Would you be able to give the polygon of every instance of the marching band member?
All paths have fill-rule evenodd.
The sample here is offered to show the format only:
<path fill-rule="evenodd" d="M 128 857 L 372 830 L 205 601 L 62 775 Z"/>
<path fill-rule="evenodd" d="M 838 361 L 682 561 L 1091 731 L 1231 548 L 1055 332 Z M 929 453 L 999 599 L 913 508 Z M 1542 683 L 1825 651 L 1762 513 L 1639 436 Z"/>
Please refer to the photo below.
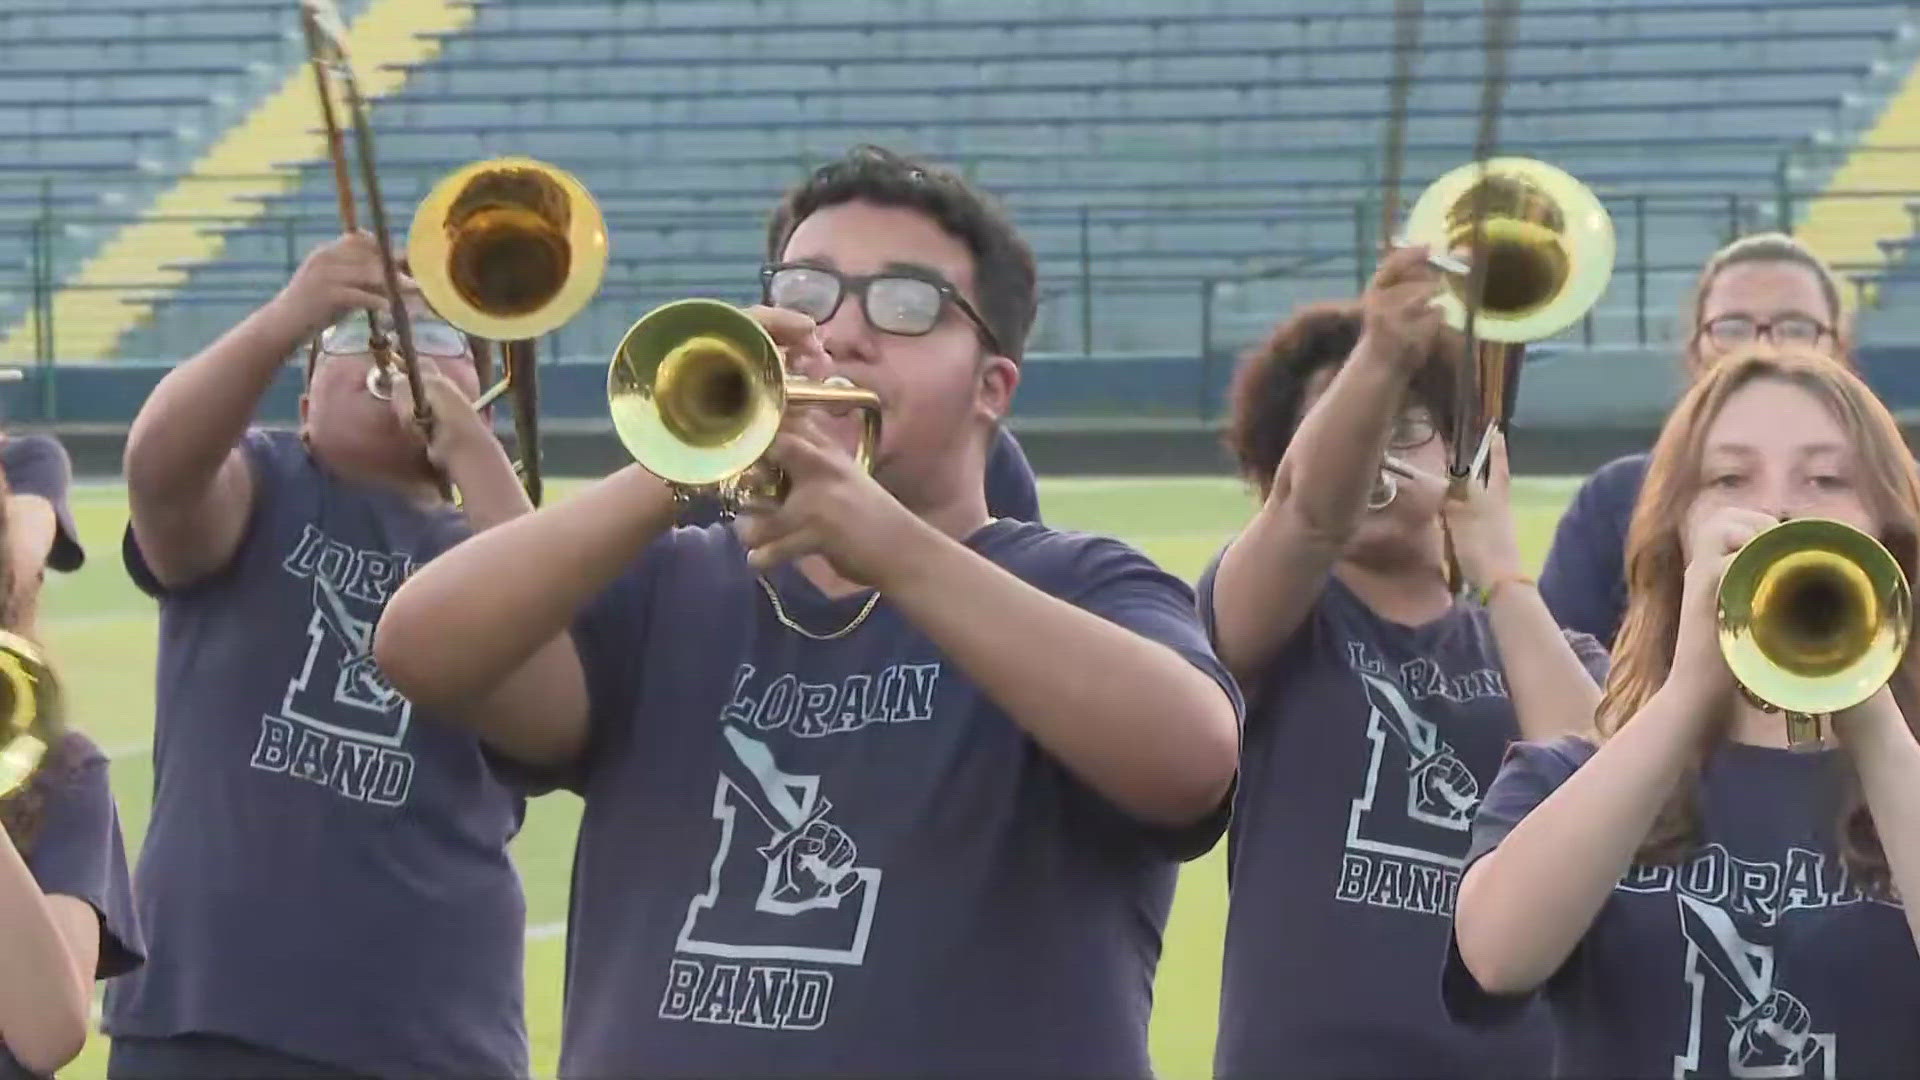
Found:
<path fill-rule="evenodd" d="M 1837 278 L 1819 257 L 1788 235 L 1771 233 L 1742 237 L 1708 258 L 1694 291 L 1684 355 L 1688 379 L 1695 379 L 1729 353 L 1763 342 L 1778 348 L 1812 349 L 1847 362 L 1851 342 Z M 1567 627 L 1592 634 L 1603 643 L 1612 644 L 1626 608 L 1625 551 L 1628 525 L 1647 470 L 1648 454 L 1637 452 L 1606 464 L 1584 483 L 1563 513 L 1540 578 L 1540 588 L 1556 618 Z"/>
<path fill-rule="evenodd" d="M 1754 707 L 1738 688 L 1716 640 L 1716 591 L 1729 555 L 1757 533 L 1789 515 L 1835 518 L 1879 537 L 1912 581 L 1919 575 L 1920 481 L 1891 415 L 1855 376 L 1828 358 L 1805 351 L 1748 350 L 1721 360 L 1686 393 L 1655 446 L 1629 540 L 1630 603 L 1593 731 L 1515 746 L 1477 815 L 1443 985 L 1452 1014 L 1485 1025 L 1542 996 L 1555 1018 L 1557 1073 L 1568 1076 L 1910 1076 L 1920 1073 L 1920 1034 L 1910 1020 L 1920 994 L 1919 915 L 1898 898 L 1920 896 L 1920 749 L 1912 729 L 1920 665 L 1911 642 L 1891 684 L 1831 724 L 1843 748 L 1808 754 L 1785 750 L 1783 718 Z"/>
<path fill-rule="evenodd" d="M 1247 693 L 1249 713 L 1229 844 L 1230 898 L 1215 1072 L 1224 1077 L 1536 1075 L 1547 1063 L 1542 1026 L 1485 1036 L 1461 1031 L 1443 1015 L 1429 979 L 1445 935 L 1471 815 L 1508 742 L 1519 735 L 1544 736 L 1590 717 L 1605 656 L 1591 638 L 1562 634 L 1522 567 L 1509 509 L 1504 445 L 1496 440 L 1489 480 L 1469 482 L 1464 499 L 1448 499 L 1444 482 L 1454 398 L 1451 364 L 1465 347 L 1431 304 L 1439 281 L 1418 246 L 1388 254 L 1359 303 L 1308 307 L 1280 326 L 1237 372 L 1229 441 L 1263 505 L 1201 578 L 1198 597 L 1219 653 Z M 1375 482 L 1385 452 L 1411 467 L 1390 494 Z M 1460 599 L 1448 579 L 1445 539 L 1476 599 Z"/>
<path fill-rule="evenodd" d="M 779 260 L 764 276 L 768 306 L 750 310 L 784 348 L 790 371 L 816 379 L 837 373 L 878 394 L 886 417 L 871 476 L 848 451 L 856 418 L 795 409 L 768 455 L 793 485 L 781 504 L 755 503 L 732 527 L 673 528 L 674 492 L 638 464 L 449 552 L 403 586 L 378 626 L 376 654 L 403 694 L 473 726 L 496 750 L 581 792 L 586 804 L 574 868 L 562 1076 L 1150 1076 L 1146 1031 L 1154 973 L 1179 859 L 1205 851 L 1219 834 L 1237 757 L 1238 692 L 1207 646 L 1188 587 L 1118 541 L 989 517 L 981 478 L 988 447 L 1018 382 L 1020 352 L 1036 309 L 1032 251 L 998 209 L 953 173 L 863 147 L 792 190 L 776 214 Z"/>
<path fill-rule="evenodd" d="M 140 964 L 143 948 L 132 902 L 122 832 L 110 784 L 108 759 L 85 735 L 65 728 L 26 783 L 0 801 L 0 954 L 0 1079 L 50 1077 L 80 1054 L 89 1032 L 93 981 L 122 975 Z M 39 565 L 16 537 L 14 512 L 29 496 L 11 494 L 0 503 L 0 549 L 12 555 L 0 560 L 0 626 L 24 634 L 20 613 L 31 610 L 38 585 L 16 586 L 16 575 Z"/>
<path fill-rule="evenodd" d="M 109 988 L 106 1015 L 113 1077 L 411 1075 L 520 1076 L 529 1068 L 522 999 L 524 900 L 507 848 L 524 815 L 523 797 L 493 774 L 477 738 L 441 723 L 397 694 L 371 658 L 372 629 L 390 595 L 415 568 L 467 535 L 530 509 L 503 448 L 471 405 L 479 385 L 469 342 L 415 298 L 409 301 L 412 333 L 433 418 L 431 443 L 414 423 L 407 381 L 395 370 L 390 402 L 368 393 L 370 308 L 392 337 L 377 248 L 369 234 L 351 234 L 315 250 L 278 295 L 160 382 L 131 427 L 124 465 L 132 512 L 122 551 L 131 576 L 160 603 L 154 810 L 136 871 L 138 907 L 151 949 L 144 969 Z M 309 364 L 299 432 L 248 429 L 251 416 L 288 356 L 305 347 Z M 440 497 L 436 470 L 461 491 L 465 514 Z"/>

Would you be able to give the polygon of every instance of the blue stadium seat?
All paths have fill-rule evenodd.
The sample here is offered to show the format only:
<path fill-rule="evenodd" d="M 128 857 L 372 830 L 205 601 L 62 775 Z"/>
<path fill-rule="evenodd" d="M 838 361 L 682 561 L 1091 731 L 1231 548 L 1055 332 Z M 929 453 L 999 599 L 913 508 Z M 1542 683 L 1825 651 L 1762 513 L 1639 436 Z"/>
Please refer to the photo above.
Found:
<path fill-rule="evenodd" d="M 1191 349 L 1204 316 L 1223 349 L 1242 345 L 1291 302 L 1353 291 L 1369 264 L 1393 27 L 1390 5 L 1247 0 L 1109 0 L 1040 4 L 1019 0 L 480 0 L 472 27 L 451 34 L 374 113 L 390 212 L 402 226 L 430 182 L 477 157 L 531 153 L 578 173 L 609 215 L 615 254 L 601 298 L 554 340 L 589 355 L 601 353 L 644 307 L 685 293 L 750 298 L 768 210 L 779 191 L 855 142 L 880 141 L 951 164 L 999 194 L 1037 250 L 1049 291 L 1033 347 L 1075 351 L 1091 303 L 1102 349 Z M 1771 227 L 1784 155 L 1849 131 L 1861 92 L 1884 83 L 1885 63 L 1906 64 L 1911 5 L 1886 0 L 1534 0 L 1516 17 L 1500 136 L 1504 150 L 1553 160 L 1607 196 L 1620 233 L 1621 264 L 1593 332 L 1635 334 L 1633 291 L 1682 292 L 1702 256 L 1734 229 Z M 125 0 L 18 0 L 22 11 L 0 14 L 0 42 L 24 25 L 39 45 L 0 44 L 0 85 L 0 135 L 18 135 L 18 160 L 0 162 L 0 223 L 37 216 L 32 170 L 74 164 L 71 188 L 104 190 L 110 155 L 130 167 L 160 130 L 199 122 L 194 100 L 249 95 L 243 60 L 280 74 L 299 54 L 292 16 L 268 0 L 180 0 L 148 15 Z M 261 199 L 263 218 L 225 229 L 222 256 L 190 271 L 188 289 L 122 344 L 126 355 L 188 353 L 279 286 L 291 260 L 338 229 L 329 167 L 305 161 L 293 194 Z M 1476 0 L 1427 0 L 1402 196 L 1472 154 L 1482 73 L 1481 5 Z M 144 43 L 68 52 L 74 37 L 123 34 Z M 77 96 L 128 103 L 61 109 Z"/>
<path fill-rule="evenodd" d="M 10 152 L 0 162 L 0 219 L 39 211 L 41 179 L 57 176 L 63 225 L 54 232 L 54 269 L 61 275 L 73 269 L 112 229 L 106 221 L 80 222 L 75 216 L 98 210 L 124 214 L 144 203 L 304 55 L 293 5 L 281 0 L 171 0 L 138 5 L 124 0 L 17 0 L 0 6 L 0 135 Z M 0 236 L 0 267 L 25 264 L 29 254 L 17 236 Z M 21 310 L 17 297 L 0 300 L 0 318 L 13 319 Z M 343 10 L 357 13 L 366 0 L 346 0 Z"/>

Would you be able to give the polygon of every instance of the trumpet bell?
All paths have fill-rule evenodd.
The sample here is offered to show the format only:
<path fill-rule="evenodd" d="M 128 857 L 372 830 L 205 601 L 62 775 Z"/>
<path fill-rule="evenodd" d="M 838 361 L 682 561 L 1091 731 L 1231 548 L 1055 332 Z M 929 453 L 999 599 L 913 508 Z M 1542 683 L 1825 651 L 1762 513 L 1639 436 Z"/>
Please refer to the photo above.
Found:
<path fill-rule="evenodd" d="M 55 690 L 47 667 L 37 647 L 17 635 L 0 631 L 0 800 L 9 797 L 26 786 L 38 770 L 56 736 L 57 710 L 53 707 Z"/>
<path fill-rule="evenodd" d="M 624 335 L 615 350 L 608 377 L 609 410 L 616 433 L 633 458 L 662 479 L 692 488 L 720 483 L 754 464 L 771 444 L 782 421 L 784 368 L 776 345 L 763 328 L 738 308 L 720 301 L 693 299 L 668 303 L 643 316 Z"/>
<path fill-rule="evenodd" d="M 1474 322 L 1475 336 L 1482 341 L 1515 344 L 1550 338 L 1578 322 L 1605 292 L 1615 262 L 1616 244 L 1611 217 L 1591 190 L 1563 170 L 1531 158 L 1500 157 L 1458 166 L 1429 185 L 1407 215 L 1404 235 L 1409 243 L 1427 245 L 1435 254 L 1469 255 L 1476 209 L 1482 210 L 1485 247 L 1481 303 Z M 1470 278 L 1449 274 L 1439 301 L 1449 327 L 1465 329 Z"/>
<path fill-rule="evenodd" d="M 585 187 L 568 172 L 529 157 L 503 157 L 472 163 L 440 180 L 418 207 L 409 230 L 407 263 L 427 302 L 451 324 L 471 334 L 494 341 L 533 340 L 573 318 L 600 288 L 608 257 L 608 237 L 603 215 Z"/>
<path fill-rule="evenodd" d="M 781 352 L 767 331 L 741 309 L 717 300 L 689 299 L 665 304 L 640 318 L 623 336 L 612 357 L 608 377 L 609 412 L 618 438 L 638 463 L 679 490 L 711 490 L 730 509 L 748 494 L 782 498 L 785 479 L 762 458 L 775 439 L 788 409 L 798 404 L 860 409 L 864 423 L 856 456 L 859 467 L 870 471 L 880 435 L 881 418 L 878 396 L 837 376 L 819 383 L 787 372 Z"/>
<path fill-rule="evenodd" d="M 1899 564 L 1877 539 L 1851 526 L 1830 519 L 1808 518 L 1785 521 L 1752 538 L 1725 569 L 1718 595 L 1718 637 L 1723 654 L 1742 690 L 1764 707 L 1808 717 L 1828 715 L 1863 703 L 1891 679 L 1906 651 L 1912 619 L 1910 586 Z"/>

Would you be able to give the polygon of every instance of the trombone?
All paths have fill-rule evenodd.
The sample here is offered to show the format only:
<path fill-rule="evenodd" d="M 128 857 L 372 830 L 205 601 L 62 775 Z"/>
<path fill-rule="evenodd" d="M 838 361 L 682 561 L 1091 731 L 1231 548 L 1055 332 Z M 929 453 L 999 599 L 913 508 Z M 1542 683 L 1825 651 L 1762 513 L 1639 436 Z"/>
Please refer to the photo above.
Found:
<path fill-rule="evenodd" d="M 516 438 L 522 458 L 515 465 L 535 506 L 540 503 L 537 370 L 534 340 L 576 316 L 598 292 L 608 260 L 609 242 L 604 218 L 587 189 L 571 173 L 527 157 L 503 157 L 472 163 L 439 180 L 417 209 L 408 234 L 408 264 L 427 304 L 450 324 L 474 337 L 479 354 L 488 354 L 484 341 L 502 342 L 502 378 L 473 402 L 475 410 L 485 410 L 504 393 L 513 393 Z M 476 355 L 486 379 L 491 359 Z"/>
<path fill-rule="evenodd" d="M 512 394 L 520 460 L 514 464 L 531 499 L 538 506 L 543 487 L 539 464 L 537 371 L 534 340 L 574 317 L 598 291 L 609 256 L 605 219 L 587 190 L 574 176 L 552 165 L 526 157 L 502 157 L 472 163 L 439 180 L 416 210 L 408 233 L 407 264 L 427 305 L 473 341 L 483 383 L 492 378 L 491 341 L 502 343 L 502 378 L 474 400 L 473 409 L 483 411 L 504 394 Z M 431 422 L 379 188 L 366 109 L 349 62 L 344 25 L 332 0 L 302 0 L 303 21 L 331 155 L 341 216 L 348 231 L 358 228 L 342 130 L 336 119 L 329 72 L 339 75 L 382 264 L 397 350 L 389 347 L 373 310 L 368 312 L 374 366 L 366 387 L 376 398 L 389 399 L 396 365 L 410 384 L 415 421 L 428 430 Z"/>
<path fill-rule="evenodd" d="M 61 724 L 58 685 L 38 648 L 22 636 L 0 630 L 0 799 L 7 799 L 25 788 L 40 769 L 50 748 L 57 743 Z"/>
<path fill-rule="evenodd" d="M 431 418 L 417 369 L 408 313 L 399 287 L 398 270 L 389 239 L 388 224 L 378 182 L 364 100 L 360 94 L 347 50 L 345 24 L 332 0 L 301 0 L 302 23 L 329 148 L 340 215 L 345 228 L 350 232 L 360 229 L 341 127 L 336 115 L 330 71 L 337 75 L 342 85 L 342 98 L 353 132 L 375 238 L 378 246 L 394 332 L 398 340 L 398 362 L 408 380 L 413 397 L 414 418 L 424 429 L 430 426 Z M 395 357 L 379 324 L 377 311 L 367 310 L 369 345 L 376 367 L 369 377 L 369 390 L 375 390 L 376 376 L 381 385 L 389 385 Z"/>
<path fill-rule="evenodd" d="M 617 344 L 609 365 L 607 389 L 609 412 L 618 439 L 638 463 L 671 485 L 680 499 L 702 494 L 718 499 L 723 513 L 734 513 L 752 499 L 784 499 L 788 482 L 778 469 L 762 460 L 790 406 L 854 407 L 862 412 L 863 425 L 856 459 L 863 470 L 871 471 L 882 428 L 878 395 L 837 375 L 821 382 L 787 373 L 781 352 L 767 331 L 739 308 L 718 300 L 688 299 L 664 304 L 638 319 Z"/>
<path fill-rule="evenodd" d="M 1910 585 L 1900 564 L 1875 537 L 1844 523 L 1823 518 L 1801 518 L 1780 522 L 1749 540 L 1726 566 L 1717 594 L 1716 628 L 1720 649 L 1744 695 L 1761 709 L 1784 714 L 1790 750 L 1816 751 L 1823 748 L 1822 719 L 1870 699 L 1892 677 L 1906 653 L 1912 621 Z"/>
<path fill-rule="evenodd" d="M 1524 344 L 1557 335 L 1583 318 L 1605 292 L 1615 262 L 1616 244 L 1611 217 L 1591 189 L 1555 166 L 1527 157 L 1495 157 L 1458 166 L 1431 183 L 1409 211 L 1403 234 L 1407 243 L 1428 245 L 1431 262 L 1445 272 L 1445 287 L 1437 301 L 1450 327 L 1467 335 L 1469 357 L 1459 379 L 1465 389 L 1451 440 L 1450 476 L 1455 485 L 1482 469 L 1493 428 L 1505 428 L 1513 410 Z"/>

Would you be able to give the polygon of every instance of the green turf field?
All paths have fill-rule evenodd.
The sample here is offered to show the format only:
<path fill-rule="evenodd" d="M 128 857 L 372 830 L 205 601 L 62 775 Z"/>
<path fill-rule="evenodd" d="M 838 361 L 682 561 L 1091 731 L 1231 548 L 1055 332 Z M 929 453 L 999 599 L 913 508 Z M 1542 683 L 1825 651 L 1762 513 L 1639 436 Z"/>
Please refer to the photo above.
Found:
<path fill-rule="evenodd" d="M 74 509 L 91 561 L 77 576 L 50 575 L 43 605 L 44 635 L 69 683 L 77 720 L 112 756 L 114 781 L 131 855 L 137 852 L 146 823 L 153 776 L 148 755 L 152 717 L 152 673 L 156 646 L 154 606 L 132 587 L 117 557 L 125 515 L 124 493 L 118 486 L 87 486 L 76 491 Z M 1117 535 L 1143 548 L 1163 566 L 1191 580 L 1250 510 L 1250 500 L 1238 483 L 1219 479 L 1075 479 L 1042 480 L 1044 510 L 1051 524 Z M 1223 845 L 1186 870 L 1166 937 L 1152 1036 L 1160 1075 L 1178 1080 L 1209 1075 L 1224 909 Z M 579 801 L 564 793 L 535 801 L 515 849 L 528 897 L 527 995 L 536 1075 L 551 1076 L 558 1050 L 566 893 Z M 1574 481 L 1525 478 L 1515 482 L 1515 501 L 1523 550 L 1536 566 Z M 88 1080 L 104 1075 L 105 1039 L 96 1036 L 81 1059 L 60 1075 Z M 549 485 L 552 497 L 564 497 L 568 484 Z"/>

